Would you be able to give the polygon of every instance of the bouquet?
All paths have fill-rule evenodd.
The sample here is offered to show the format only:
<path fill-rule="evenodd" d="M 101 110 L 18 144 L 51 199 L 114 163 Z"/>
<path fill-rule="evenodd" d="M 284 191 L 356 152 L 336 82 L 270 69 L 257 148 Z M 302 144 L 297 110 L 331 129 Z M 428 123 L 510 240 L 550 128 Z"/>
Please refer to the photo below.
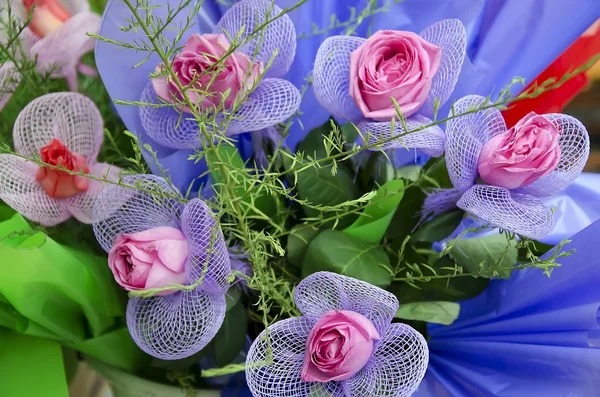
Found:
<path fill-rule="evenodd" d="M 420 1 L 355 1 L 350 8 L 325 0 L 323 11 L 338 13 L 323 28 L 302 18 L 321 7 L 308 1 L 240 0 L 226 6 L 212 1 L 111 0 L 107 4 L 50 0 L 9 0 L 2 10 L 2 26 L 0 198 L 5 205 L 0 248 L 7 252 L 0 284 L 0 324 L 17 339 L 25 335 L 66 347 L 110 378 L 114 370 L 195 393 L 198 388 L 246 388 L 253 397 L 294 396 L 343 396 L 480 395 L 499 395 L 496 382 L 461 376 L 460 389 L 441 376 L 447 355 L 440 341 L 474 317 L 471 298 L 492 296 L 502 281 L 506 287 L 489 310 L 499 310 L 523 289 L 545 290 L 544 280 L 565 294 L 564 312 L 589 333 L 598 323 L 587 321 L 600 299 L 592 293 L 586 301 L 565 298 L 592 280 L 565 277 L 576 265 L 580 243 L 571 245 L 563 223 L 574 213 L 555 214 L 555 204 L 581 176 L 590 152 L 589 134 L 582 123 L 570 114 L 528 112 L 508 126 L 502 111 L 558 89 L 590 67 L 598 57 L 585 61 L 562 76 L 523 88 L 586 29 L 600 12 L 597 5 L 583 1 L 569 13 L 585 15 L 580 26 L 562 31 L 562 45 L 528 63 L 509 51 L 524 42 L 514 39 L 496 60 L 487 55 L 499 44 L 492 32 L 506 25 L 505 20 L 489 21 L 490 5 L 467 5 L 444 11 Z M 581 396 L 592 393 L 591 368 L 563 375 L 557 392 L 585 382 Z M 525 43 L 546 32 L 557 12 L 555 8 L 527 29 Z M 572 329 L 554 316 L 540 316 L 539 332 L 545 335 Z M 541 338 L 546 352 L 577 342 L 567 335 L 564 339 Z M 507 62 L 524 76 L 485 71 L 485 65 L 501 66 Z M 501 12 L 516 16 L 528 7 L 507 2 Z M 389 15 L 428 15 L 395 24 Z M 466 344 L 478 342 L 476 333 L 461 336 Z M 477 36 L 471 25 L 477 17 L 483 21 Z M 528 343 L 525 333 L 510 343 Z M 28 266 L 16 271 L 15 260 Z"/>

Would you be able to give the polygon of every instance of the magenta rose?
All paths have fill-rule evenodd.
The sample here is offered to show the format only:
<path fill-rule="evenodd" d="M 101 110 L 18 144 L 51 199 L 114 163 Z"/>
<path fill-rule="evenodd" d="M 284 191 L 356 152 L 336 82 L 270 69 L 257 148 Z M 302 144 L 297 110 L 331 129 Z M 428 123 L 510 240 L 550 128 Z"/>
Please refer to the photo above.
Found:
<path fill-rule="evenodd" d="M 417 112 L 424 103 L 430 92 L 433 78 L 440 66 L 442 52 L 441 48 L 429 43 L 413 32 L 386 30 L 376 32 L 350 55 L 350 95 L 364 116 L 377 121 L 389 121 L 397 114 L 391 98 L 396 100 L 403 114 L 408 117 Z"/>
<path fill-rule="evenodd" d="M 193 104 L 200 110 L 206 110 L 223 106 L 227 109 L 232 107 L 237 98 L 243 97 L 252 87 L 264 70 L 263 64 L 259 62 L 252 62 L 248 55 L 240 52 L 232 52 L 219 66 L 215 66 L 216 62 L 226 54 L 230 46 L 228 39 L 224 34 L 193 34 L 187 41 L 180 53 L 175 56 L 172 62 L 172 67 L 183 87 L 187 87 L 185 92 Z M 160 76 L 152 80 L 153 87 L 159 97 L 166 101 L 172 102 L 176 99 L 183 102 L 184 97 L 177 85 L 170 77 Z M 230 91 L 223 104 L 223 96 L 229 89 Z M 164 66 L 160 64 L 155 72 L 160 72 Z M 209 72 L 202 75 L 202 72 L 211 71 L 213 67 L 218 73 Z"/>
<path fill-rule="evenodd" d="M 514 189 L 527 186 L 553 171 L 557 166 L 560 160 L 561 154 L 559 143 L 560 133 L 552 122 L 543 116 L 531 112 L 510 129 L 491 138 L 483 147 L 480 154 L 478 164 L 478 171 L 481 178 L 490 185 Z"/>
<path fill-rule="evenodd" d="M 308 382 L 320 382 L 337 381 L 349 379 L 367 363 L 372 354 L 374 341 L 380 340 L 380 335 L 371 322 L 361 314 L 352 311 L 342 310 L 334 310 L 326 313 L 318 320 L 310 332 L 307 341 L 307 349 L 301 374 L 302 380 Z"/>
<path fill-rule="evenodd" d="M 109 266 L 118 284 L 128 291 L 162 287 L 186 283 L 185 265 L 189 251 L 187 239 L 177 228 L 162 226 L 135 233 L 118 235 L 108 257 Z M 166 295 L 173 292 L 167 291 L 162 295 Z"/>

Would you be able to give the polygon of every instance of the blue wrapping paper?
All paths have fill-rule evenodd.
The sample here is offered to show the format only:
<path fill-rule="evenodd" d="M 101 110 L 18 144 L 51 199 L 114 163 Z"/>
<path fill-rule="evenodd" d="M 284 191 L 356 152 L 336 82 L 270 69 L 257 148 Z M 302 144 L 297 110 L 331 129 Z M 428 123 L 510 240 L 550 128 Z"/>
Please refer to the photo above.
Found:
<path fill-rule="evenodd" d="M 588 397 L 597 395 L 600 388 L 600 326 L 599 322 L 600 292 L 600 257 L 597 249 L 600 233 L 600 221 L 597 221 L 573 237 L 566 249 L 577 249 L 572 256 L 558 259 L 562 266 L 553 270 L 551 277 L 546 277 L 540 269 L 530 269 L 513 273 L 510 279 L 492 281 L 486 291 L 476 298 L 461 303 L 460 317 L 451 326 L 429 325 L 430 361 L 427 374 L 414 397 L 469 397 L 490 396 L 507 397 L 530 396 L 561 397 L 565 396 Z"/>

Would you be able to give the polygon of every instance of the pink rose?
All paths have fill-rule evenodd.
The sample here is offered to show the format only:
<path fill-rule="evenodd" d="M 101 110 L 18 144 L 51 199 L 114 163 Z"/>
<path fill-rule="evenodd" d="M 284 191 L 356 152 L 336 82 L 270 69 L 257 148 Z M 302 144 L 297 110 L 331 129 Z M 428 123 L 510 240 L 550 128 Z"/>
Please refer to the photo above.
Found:
<path fill-rule="evenodd" d="M 309 334 L 307 342 L 307 349 L 301 374 L 302 380 L 308 382 L 320 382 L 337 381 L 349 379 L 363 367 L 371 357 L 374 341 L 380 340 L 380 335 L 371 322 L 361 314 L 352 311 L 342 310 L 336 310 L 325 313 L 316 323 Z"/>
<path fill-rule="evenodd" d="M 29 13 L 33 7 L 33 11 L 29 27 L 34 34 L 41 38 L 55 31 L 60 27 L 71 17 L 71 14 L 62 6 L 58 0 L 24 0 L 23 3 L 28 13 Z"/>
<path fill-rule="evenodd" d="M 179 81 L 183 87 L 187 87 L 185 92 L 193 104 L 197 106 L 200 111 L 223 106 L 227 109 L 231 108 L 236 100 L 244 96 L 251 88 L 264 70 L 263 64 L 259 62 L 252 62 L 248 55 L 240 52 L 234 52 L 225 59 L 220 66 L 214 66 L 216 62 L 226 54 L 231 45 L 224 34 L 193 34 L 187 41 L 181 52 L 174 57 L 172 64 L 173 71 L 177 74 Z M 184 97 L 177 85 L 170 77 L 160 76 L 152 80 L 153 86 L 158 96 L 167 102 L 173 102 L 174 98 L 183 101 Z M 223 104 L 223 95 L 227 90 L 231 90 Z M 219 73 L 209 72 L 200 76 L 204 72 L 212 68 Z M 163 69 L 162 64 L 157 67 L 157 73 Z"/>
<path fill-rule="evenodd" d="M 177 228 L 162 226 L 131 234 L 122 234 L 117 237 L 108 257 L 109 266 L 117 282 L 126 290 L 140 290 L 163 287 L 178 284 L 186 283 L 185 265 L 188 255 L 188 243 L 186 237 Z M 171 293 L 167 291 L 164 295 Z"/>
<path fill-rule="evenodd" d="M 73 175 L 58 169 L 41 166 L 37 172 L 35 178 L 41 185 L 49 197 L 61 199 L 71 197 L 81 192 L 87 191 L 89 187 L 89 181 L 86 177 L 78 175 Z M 59 140 L 55 138 L 46 146 L 41 149 L 40 156 L 42 162 L 54 166 L 61 166 L 70 171 L 76 171 L 83 172 L 87 174 L 90 172 L 86 159 L 81 155 L 73 153 Z"/>
<path fill-rule="evenodd" d="M 379 121 L 389 121 L 395 117 L 396 111 L 391 98 L 395 99 L 406 117 L 416 113 L 423 104 L 430 93 L 433 78 L 440 66 L 442 52 L 441 48 L 431 44 L 412 32 L 402 31 L 383 30 L 377 32 L 363 43 L 358 49 L 351 53 L 350 60 L 350 95 L 365 117 Z"/>
<path fill-rule="evenodd" d="M 486 182 L 491 185 L 513 189 L 527 186 L 553 171 L 557 166 L 560 160 L 561 154 L 559 143 L 560 134 L 552 122 L 541 115 L 531 112 L 521 120 L 512 128 L 505 132 L 492 137 L 483 147 L 479 157 L 478 166 L 479 175 Z"/>

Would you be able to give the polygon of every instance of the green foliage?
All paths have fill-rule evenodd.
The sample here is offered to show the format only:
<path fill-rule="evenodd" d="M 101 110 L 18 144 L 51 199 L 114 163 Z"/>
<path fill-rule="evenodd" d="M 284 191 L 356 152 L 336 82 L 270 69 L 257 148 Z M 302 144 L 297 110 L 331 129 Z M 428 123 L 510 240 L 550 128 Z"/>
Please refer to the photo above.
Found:
<path fill-rule="evenodd" d="M 392 280 L 392 273 L 389 259 L 382 247 L 377 244 L 367 242 L 334 230 L 325 230 L 312 240 L 309 246 L 303 263 L 302 272 L 303 278 L 317 271 L 330 271 L 365 281 L 377 286 L 384 287 L 388 286 Z"/>
<path fill-rule="evenodd" d="M 297 267 L 301 267 L 308 247 L 312 240 L 319 234 L 319 230 L 309 224 L 302 224 L 294 227 L 289 234 L 286 247 L 286 257 L 290 263 Z"/>
<path fill-rule="evenodd" d="M 345 233 L 372 243 L 377 243 L 381 241 L 404 195 L 404 182 L 401 180 L 392 180 L 381 187 L 365 208 L 358 219 L 351 225 L 342 231 Z"/>
<path fill-rule="evenodd" d="M 493 278 L 508 278 L 511 272 L 510 267 L 517 264 L 518 254 L 517 244 L 515 240 L 508 238 L 502 234 L 498 234 L 475 238 L 462 238 L 455 241 L 450 252 L 451 257 L 461 266 L 469 272 L 473 272 L 478 271 L 482 277 Z"/>
<path fill-rule="evenodd" d="M 450 325 L 458 318 L 460 310 L 460 305 L 453 302 L 436 301 L 434 302 L 417 302 L 405 304 L 401 304 L 395 315 L 396 318 L 407 320 L 414 320 L 446 325 Z"/>
<path fill-rule="evenodd" d="M 440 215 L 431 220 L 424 223 L 416 230 L 412 237 L 413 240 L 431 243 L 441 241 L 448 237 L 460 224 L 463 218 L 464 214 L 461 210 L 454 210 Z"/>
<path fill-rule="evenodd" d="M 243 348 L 245 343 L 248 325 L 248 314 L 242 302 L 238 300 L 229 307 L 222 325 L 219 331 L 212 342 L 215 360 L 217 367 L 222 367 L 230 363 L 239 355 Z M 228 296 L 228 307 L 231 299 L 232 302 L 235 301 Z"/>

